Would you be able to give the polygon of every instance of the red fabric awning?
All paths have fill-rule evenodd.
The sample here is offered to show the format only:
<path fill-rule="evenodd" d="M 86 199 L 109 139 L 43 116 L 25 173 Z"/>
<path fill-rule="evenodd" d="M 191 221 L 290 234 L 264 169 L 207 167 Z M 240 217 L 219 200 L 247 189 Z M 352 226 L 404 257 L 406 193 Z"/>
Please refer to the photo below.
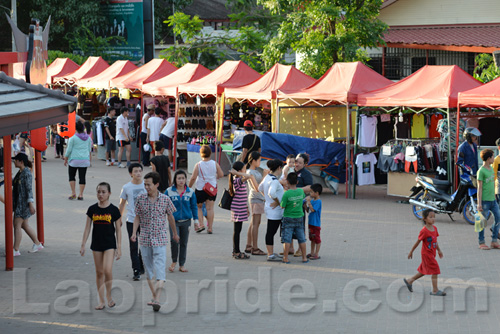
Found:
<path fill-rule="evenodd" d="M 333 65 L 321 78 L 309 87 L 299 90 L 286 90 L 282 89 L 278 92 L 278 96 L 281 100 L 286 99 L 306 99 L 313 100 L 336 101 L 344 103 L 356 103 L 358 95 L 359 94 L 384 87 L 394 83 L 360 62 L 352 62 L 346 63 L 338 62 Z"/>
<path fill-rule="evenodd" d="M 110 80 L 115 78 L 126 74 L 138 68 L 137 66 L 128 60 L 119 60 L 114 63 L 108 68 L 97 75 L 86 79 L 75 81 L 79 87 L 91 88 L 96 89 L 110 89 Z"/>
<path fill-rule="evenodd" d="M 62 76 L 54 77 L 53 80 L 55 82 L 70 84 L 75 84 L 79 80 L 83 80 L 95 76 L 103 71 L 109 67 L 108 63 L 100 57 L 89 57 L 85 63 L 81 65 L 79 69 L 71 73 Z"/>
<path fill-rule="evenodd" d="M 466 91 L 463 91 L 458 94 L 458 100 L 461 107 L 489 107 L 493 108 L 496 107 L 500 107 L 500 77 L 494 80 L 476 88 L 471 89 Z"/>
<path fill-rule="evenodd" d="M 408 77 L 387 87 L 366 93 L 358 96 L 358 105 L 363 106 L 377 106 L 381 107 L 390 106 L 400 106 L 428 108 L 453 108 L 457 107 L 458 93 L 464 91 L 481 86 L 482 84 L 456 65 L 446 66 L 426 65 Z"/>
<path fill-rule="evenodd" d="M 142 85 L 142 93 L 158 96 L 177 96 L 177 86 L 198 80 L 212 72 L 202 65 L 188 63 L 174 72 L 158 80 Z"/>
<path fill-rule="evenodd" d="M 194 95 L 196 94 L 203 95 L 218 95 L 222 94 L 225 88 L 239 87 L 243 86 L 260 78 L 260 74 L 241 61 L 225 61 L 223 64 L 206 76 L 190 83 L 179 85 L 178 89 L 179 93 L 186 93 Z"/>
<path fill-rule="evenodd" d="M 247 85 L 236 88 L 225 88 L 225 97 L 230 98 L 254 100 L 267 100 L 276 99 L 277 89 L 288 90 L 297 90 L 312 85 L 316 80 L 300 71 L 293 66 L 287 65 L 276 64 L 259 79 Z"/>
<path fill-rule="evenodd" d="M 52 84 L 55 77 L 61 77 L 76 71 L 81 67 L 69 58 L 56 58 L 47 68 L 47 84 Z"/>
<path fill-rule="evenodd" d="M 152 59 L 152 60 L 140 67 L 135 70 L 124 75 L 111 80 L 110 85 L 111 87 L 122 88 L 133 90 L 138 90 L 142 89 L 142 85 L 159 79 L 163 77 L 168 75 L 177 70 L 177 68 L 165 59 Z"/>

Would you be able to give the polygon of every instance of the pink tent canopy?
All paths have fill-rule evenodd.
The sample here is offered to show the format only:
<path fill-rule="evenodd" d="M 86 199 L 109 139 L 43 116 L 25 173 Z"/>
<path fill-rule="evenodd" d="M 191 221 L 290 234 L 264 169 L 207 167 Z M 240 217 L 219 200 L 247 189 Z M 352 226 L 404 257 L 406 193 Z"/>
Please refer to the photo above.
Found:
<path fill-rule="evenodd" d="M 201 95 L 219 95 L 223 93 L 225 88 L 230 88 L 243 86 L 260 78 L 260 74 L 241 61 L 226 61 L 211 73 L 200 79 L 186 84 L 179 85 L 178 89 L 179 93 L 186 93 L 194 95 L 198 94 Z"/>
<path fill-rule="evenodd" d="M 13 72 L 12 77 L 16 79 L 26 80 L 25 73 L 26 62 L 18 62 L 13 64 Z"/>
<path fill-rule="evenodd" d="M 108 68 L 97 75 L 92 77 L 81 80 L 77 80 L 76 82 L 79 87 L 91 88 L 98 89 L 110 89 L 110 80 L 115 78 L 126 74 L 138 68 L 135 64 L 128 60 L 119 60 L 114 63 Z"/>
<path fill-rule="evenodd" d="M 456 65 L 448 66 L 443 66 L 427 65 L 406 78 L 387 87 L 366 93 L 358 96 L 358 105 L 363 106 L 400 106 L 430 108 L 452 108 L 457 107 L 458 97 L 458 93 L 464 91 L 481 86 L 482 84 Z"/>
<path fill-rule="evenodd" d="M 247 85 L 235 88 L 225 88 L 225 97 L 228 98 L 245 99 L 258 101 L 259 100 L 267 100 L 276 99 L 277 90 L 297 90 L 312 85 L 316 80 L 303 73 L 291 65 L 286 65 L 276 64 L 259 79 Z"/>
<path fill-rule="evenodd" d="M 492 108 L 500 106 L 500 78 L 496 79 L 476 88 L 475 88 L 458 93 L 458 101 L 461 107 L 488 107 Z"/>
<path fill-rule="evenodd" d="M 81 65 L 79 69 L 71 73 L 62 76 L 54 77 L 52 81 L 69 84 L 75 84 L 79 80 L 83 80 L 95 76 L 103 71 L 109 67 L 108 63 L 100 57 L 89 57 L 85 63 Z"/>
<path fill-rule="evenodd" d="M 177 87 L 178 85 L 195 81 L 211 73 L 211 71 L 202 65 L 189 63 L 174 72 L 160 79 L 143 85 L 142 90 L 143 93 L 157 96 L 177 96 Z"/>
<path fill-rule="evenodd" d="M 68 58 L 56 58 L 47 68 L 47 84 L 52 84 L 55 77 L 61 77 L 73 72 L 77 70 L 80 66 L 70 59 Z"/>
<path fill-rule="evenodd" d="M 336 101 L 346 103 L 356 103 L 359 94 L 391 85 L 392 82 L 360 62 L 353 62 L 347 63 L 337 62 L 315 83 L 308 87 L 300 90 L 289 90 L 282 88 L 278 93 L 279 99 L 302 99 L 315 100 Z"/>
<path fill-rule="evenodd" d="M 138 89 L 138 90 L 142 89 L 142 85 L 159 79 L 163 77 L 168 75 L 177 70 L 177 68 L 165 59 L 152 59 L 152 60 L 140 67 L 133 71 L 119 77 L 112 79 L 110 83 L 110 87 L 123 88 L 133 90 Z"/>

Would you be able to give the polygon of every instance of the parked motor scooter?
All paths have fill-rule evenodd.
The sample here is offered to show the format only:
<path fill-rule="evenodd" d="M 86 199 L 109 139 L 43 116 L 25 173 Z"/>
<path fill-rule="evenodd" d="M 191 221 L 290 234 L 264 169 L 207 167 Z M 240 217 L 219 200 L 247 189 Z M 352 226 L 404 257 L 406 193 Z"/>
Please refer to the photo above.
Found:
<path fill-rule="evenodd" d="M 468 166 L 456 164 L 462 171 L 458 188 L 452 195 L 448 195 L 451 188 L 451 183 L 446 180 L 441 180 L 430 178 L 420 175 L 416 177 L 417 184 L 411 189 L 412 193 L 409 201 L 412 206 L 412 211 L 416 218 L 422 219 L 422 211 L 429 208 L 437 213 L 444 213 L 448 214 L 451 220 L 454 221 L 452 214 L 455 212 L 461 212 L 466 222 L 473 225 L 475 224 L 475 215 L 477 211 L 477 197 L 476 178 L 472 173 L 472 169 Z"/>

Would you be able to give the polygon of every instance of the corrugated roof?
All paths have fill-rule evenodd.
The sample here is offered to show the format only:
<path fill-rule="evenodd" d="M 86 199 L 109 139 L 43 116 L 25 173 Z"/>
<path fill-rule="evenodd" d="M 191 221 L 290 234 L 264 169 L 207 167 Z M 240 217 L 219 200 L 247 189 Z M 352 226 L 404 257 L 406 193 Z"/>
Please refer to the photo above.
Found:
<path fill-rule="evenodd" d="M 64 94 L 60 91 L 47 89 L 40 85 L 36 85 L 28 84 L 22 80 L 15 79 L 8 76 L 3 72 L 0 72 L 0 136 L 9 135 L 24 131 L 32 130 L 67 120 L 68 113 L 76 108 L 77 98 Z"/>
<path fill-rule="evenodd" d="M 485 47 L 500 47 L 500 24 L 475 24 L 473 25 L 439 25 L 417 26 L 393 26 L 388 29 L 384 36 L 385 43 L 410 44 L 422 44 L 439 45 L 462 46 Z"/>
<path fill-rule="evenodd" d="M 227 20 L 228 16 L 231 12 L 225 5 L 227 0 L 193 0 L 192 4 L 186 7 L 182 10 L 184 13 L 192 16 L 197 15 L 204 20 Z"/>

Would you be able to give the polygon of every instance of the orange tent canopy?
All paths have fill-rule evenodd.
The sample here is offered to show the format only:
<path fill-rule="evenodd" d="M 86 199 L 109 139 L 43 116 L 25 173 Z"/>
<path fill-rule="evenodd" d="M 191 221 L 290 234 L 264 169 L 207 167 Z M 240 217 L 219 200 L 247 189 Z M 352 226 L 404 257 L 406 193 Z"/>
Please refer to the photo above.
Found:
<path fill-rule="evenodd" d="M 458 102 L 461 107 L 488 107 L 492 108 L 500 106 L 500 78 L 496 79 L 476 88 L 475 88 L 458 93 Z"/>
<path fill-rule="evenodd" d="M 128 60 L 119 60 L 114 63 L 109 67 L 97 75 L 92 77 L 77 81 L 77 85 L 80 87 L 99 89 L 109 89 L 110 85 L 110 80 L 115 78 L 126 74 L 138 68 L 135 64 Z"/>
<path fill-rule="evenodd" d="M 262 76 L 257 72 L 241 61 L 226 61 L 211 73 L 200 79 L 186 84 L 179 85 L 178 89 L 179 93 L 186 93 L 194 95 L 198 94 L 201 95 L 218 95 L 223 93 L 225 88 L 240 87 L 258 79 Z"/>
<path fill-rule="evenodd" d="M 138 90 L 142 89 L 142 85 L 159 79 L 163 77 L 168 75 L 177 70 L 177 68 L 165 59 L 153 59 L 137 69 L 119 77 L 112 79 L 110 83 L 110 87 L 123 88 L 133 90 L 138 89 Z"/>
<path fill-rule="evenodd" d="M 385 87 L 393 83 L 392 82 L 360 62 L 347 62 L 349 63 L 338 62 L 333 65 L 321 78 L 309 87 L 299 90 L 288 90 L 283 88 L 278 92 L 278 96 L 281 100 L 286 99 L 302 99 L 315 100 L 336 101 L 346 103 L 356 103 L 359 94 Z"/>
<path fill-rule="evenodd" d="M 53 80 L 54 82 L 69 83 L 76 83 L 77 81 L 86 79 L 95 76 L 103 71 L 109 67 L 108 63 L 100 57 L 89 57 L 85 63 L 81 65 L 79 69 L 69 74 L 61 76 L 54 77 Z"/>
<path fill-rule="evenodd" d="M 142 90 L 143 93 L 157 96 L 177 96 L 177 86 L 181 84 L 188 83 L 200 79 L 212 72 L 202 65 L 189 63 L 174 72 L 162 78 L 143 85 Z"/>
<path fill-rule="evenodd" d="M 258 101 L 259 100 L 267 100 L 276 99 L 277 89 L 288 90 L 297 90 L 312 85 L 316 80 L 300 71 L 291 65 L 286 65 L 276 64 L 260 78 L 253 82 L 247 85 L 235 88 L 225 88 L 225 97 L 228 98 L 245 99 Z"/>
<path fill-rule="evenodd" d="M 363 106 L 400 106 L 430 108 L 452 108 L 457 107 L 458 97 L 458 93 L 464 91 L 481 86 L 482 84 L 456 65 L 446 66 L 426 65 L 408 77 L 387 87 L 366 93 L 358 96 L 358 105 Z"/>
<path fill-rule="evenodd" d="M 52 84 L 54 77 L 59 77 L 64 76 L 77 70 L 80 66 L 70 59 L 68 58 L 56 58 L 47 68 L 47 84 Z"/>

